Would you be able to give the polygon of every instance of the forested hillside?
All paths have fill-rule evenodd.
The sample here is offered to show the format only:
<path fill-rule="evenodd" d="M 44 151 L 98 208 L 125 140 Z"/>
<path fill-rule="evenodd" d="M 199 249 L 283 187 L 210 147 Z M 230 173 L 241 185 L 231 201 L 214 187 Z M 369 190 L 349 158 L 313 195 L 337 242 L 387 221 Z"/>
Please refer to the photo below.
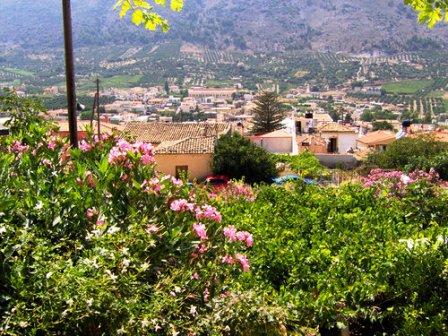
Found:
<path fill-rule="evenodd" d="M 341 0 L 300 0 L 289 2 L 276 2 L 264 0 L 186 0 L 185 10 L 179 14 L 171 14 L 166 11 L 160 10 L 168 16 L 172 24 L 172 31 L 168 34 L 155 34 L 134 28 L 120 21 L 112 9 L 114 0 L 87 0 L 73 2 L 73 14 L 76 42 L 81 46 L 108 44 L 130 43 L 138 45 L 164 40 L 188 42 L 212 48 L 222 48 L 259 51 L 270 50 L 289 50 L 306 49 L 324 51 L 340 51 L 356 53 L 377 51 L 392 52 L 440 48 L 448 43 L 448 31 L 445 26 L 441 26 L 432 31 L 418 25 L 414 12 L 405 6 L 401 0 L 359 0 L 355 1 Z M 60 1 L 54 0 L 1 0 L 0 5 L 0 41 L 35 48 L 60 45 L 62 41 L 60 10 Z"/>

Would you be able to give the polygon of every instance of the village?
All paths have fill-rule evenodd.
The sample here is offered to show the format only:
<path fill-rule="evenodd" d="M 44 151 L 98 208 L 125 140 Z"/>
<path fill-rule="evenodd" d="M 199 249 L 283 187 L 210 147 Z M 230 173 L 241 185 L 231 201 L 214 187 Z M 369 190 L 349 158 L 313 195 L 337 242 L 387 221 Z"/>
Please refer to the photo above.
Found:
<path fill-rule="evenodd" d="M 292 89 L 278 97 L 285 111 L 281 127 L 271 132 L 263 133 L 253 131 L 254 110 L 257 98 L 262 93 L 246 90 L 239 84 L 232 87 L 191 87 L 184 93 L 177 85 L 168 85 L 144 88 L 138 87 L 127 89 L 108 89 L 101 92 L 101 97 L 109 97 L 112 102 L 101 106 L 99 117 L 80 111 L 81 116 L 78 121 L 78 138 L 85 138 L 88 125 L 103 133 L 123 132 L 139 141 L 151 142 L 156 148 L 156 158 L 160 171 L 178 177 L 180 172 L 187 172 L 190 179 L 201 179 L 212 174 L 212 161 L 215 142 L 221 135 L 237 132 L 271 153 L 295 155 L 305 152 L 312 152 L 325 167 L 333 168 L 354 169 L 373 151 L 382 151 L 399 137 L 397 133 L 405 131 L 405 136 L 424 134 L 432 135 L 440 141 L 448 141 L 448 132 L 443 129 L 445 123 L 423 123 L 403 126 L 404 104 L 386 104 L 375 100 L 365 101 L 350 96 L 345 89 L 320 92 L 314 91 L 308 86 Z M 61 135 L 68 136 L 67 110 L 50 110 L 46 117 L 58 123 Z M 381 86 L 361 88 L 371 96 L 380 95 Z M 60 95 L 57 86 L 44 89 L 45 95 Z M 375 112 L 386 116 L 387 120 L 367 118 Z"/>

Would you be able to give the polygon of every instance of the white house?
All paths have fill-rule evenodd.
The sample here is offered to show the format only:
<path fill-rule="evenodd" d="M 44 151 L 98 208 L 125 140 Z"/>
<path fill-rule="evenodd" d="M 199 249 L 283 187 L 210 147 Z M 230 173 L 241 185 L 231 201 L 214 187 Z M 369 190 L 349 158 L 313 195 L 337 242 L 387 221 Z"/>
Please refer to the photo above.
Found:
<path fill-rule="evenodd" d="M 336 123 L 330 123 L 321 127 L 318 131 L 322 138 L 326 140 L 327 144 L 327 152 L 337 154 L 345 154 L 351 150 L 353 150 L 356 148 L 358 135 L 355 130 L 347 126 Z"/>
<path fill-rule="evenodd" d="M 281 129 L 273 132 L 262 135 L 256 136 L 251 136 L 250 140 L 257 145 L 272 153 L 276 153 L 289 154 L 293 152 L 293 136 L 285 130 Z"/>

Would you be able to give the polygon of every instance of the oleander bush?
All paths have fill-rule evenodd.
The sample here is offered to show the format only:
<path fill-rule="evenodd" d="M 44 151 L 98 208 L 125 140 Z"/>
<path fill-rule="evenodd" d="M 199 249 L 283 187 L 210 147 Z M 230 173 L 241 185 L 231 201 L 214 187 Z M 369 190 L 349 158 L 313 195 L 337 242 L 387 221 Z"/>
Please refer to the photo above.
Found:
<path fill-rule="evenodd" d="M 246 330 L 253 330 L 253 335 L 274 335 L 283 333 L 284 312 L 254 286 L 237 295 L 241 291 L 235 280 L 240 272 L 250 272 L 250 261 L 246 255 L 254 243 L 249 231 L 239 231 L 236 224 L 228 228 L 223 226 L 221 213 L 201 193 L 180 180 L 156 173 L 151 144 L 129 142 L 117 135 L 90 136 L 80 142 L 79 149 L 73 149 L 55 133 L 51 124 L 40 119 L 41 107 L 32 101 L 20 99 L 6 92 L 0 99 L 0 110 L 10 111 L 12 135 L 0 139 L 0 300 L 0 335 L 244 335 Z M 236 314 L 230 307 L 236 307 L 240 313 Z"/>
<path fill-rule="evenodd" d="M 297 155 L 277 154 L 272 155 L 276 163 L 283 163 L 288 164 L 290 169 L 294 172 L 305 178 L 326 179 L 330 176 L 329 170 L 321 164 L 316 156 L 312 152 L 306 151 Z"/>

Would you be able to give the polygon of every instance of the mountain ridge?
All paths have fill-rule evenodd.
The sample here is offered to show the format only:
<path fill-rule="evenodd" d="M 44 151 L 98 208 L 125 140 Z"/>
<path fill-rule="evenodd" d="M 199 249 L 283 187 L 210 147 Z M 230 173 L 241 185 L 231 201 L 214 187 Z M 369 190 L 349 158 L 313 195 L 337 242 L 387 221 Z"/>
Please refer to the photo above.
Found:
<path fill-rule="evenodd" d="M 171 13 L 167 10 L 160 11 L 170 20 L 172 28 L 168 34 L 149 32 L 133 26 L 126 20 L 120 20 L 112 9 L 113 0 L 89 0 L 80 2 L 73 2 L 74 39 L 77 46 L 118 44 L 122 43 L 140 45 L 176 40 L 217 49 L 256 51 L 306 50 L 357 53 L 373 52 L 377 51 L 389 53 L 414 50 L 445 48 L 448 44 L 448 25 L 441 25 L 433 30 L 417 24 L 415 13 L 399 0 L 359 0 L 355 2 L 346 0 L 299 0 L 279 5 L 277 1 L 265 0 L 186 0 L 185 9 L 180 13 Z M 62 46 L 62 25 L 60 1 L 56 0 L 1 0 L 0 5 L 0 42 L 19 45 L 35 49 Z"/>

